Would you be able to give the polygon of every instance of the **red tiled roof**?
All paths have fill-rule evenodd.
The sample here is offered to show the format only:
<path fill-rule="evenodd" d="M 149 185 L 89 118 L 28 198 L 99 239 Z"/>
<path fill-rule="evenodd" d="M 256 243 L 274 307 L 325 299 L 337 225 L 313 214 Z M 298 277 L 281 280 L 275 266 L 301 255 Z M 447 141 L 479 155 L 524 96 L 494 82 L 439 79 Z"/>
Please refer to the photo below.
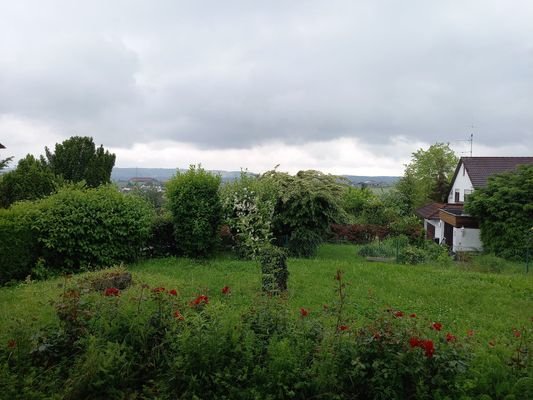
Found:
<path fill-rule="evenodd" d="M 460 168 L 461 162 L 465 165 L 465 168 L 471 180 L 472 184 L 475 189 L 481 188 L 486 186 L 489 177 L 496 174 L 512 171 L 516 169 L 520 165 L 533 165 L 533 157 L 462 157 L 456 169 L 452 182 L 454 181 Z"/>

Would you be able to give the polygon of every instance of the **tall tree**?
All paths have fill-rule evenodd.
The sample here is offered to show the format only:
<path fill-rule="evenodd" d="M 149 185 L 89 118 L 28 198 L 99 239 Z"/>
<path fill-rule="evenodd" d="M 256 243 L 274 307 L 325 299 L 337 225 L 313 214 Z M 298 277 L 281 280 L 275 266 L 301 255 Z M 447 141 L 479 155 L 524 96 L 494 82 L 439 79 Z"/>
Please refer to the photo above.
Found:
<path fill-rule="evenodd" d="M 409 164 L 407 164 L 404 174 L 397 187 L 400 192 L 409 203 L 412 209 L 420 206 L 431 200 L 440 202 L 445 201 L 449 190 L 450 183 L 458 161 L 458 158 L 448 144 L 442 143 L 435 143 L 426 150 L 420 149 L 413 153 Z"/>
<path fill-rule="evenodd" d="M 84 180 L 89 187 L 96 187 L 102 184 L 110 183 L 111 174 L 115 161 L 116 156 L 103 148 L 104 146 L 96 147 L 91 137 L 85 137 L 75 136 L 66 140 L 60 144 L 56 144 L 53 153 L 45 146 L 46 162 L 52 172 L 63 177 L 66 181 L 77 182 Z"/>
<path fill-rule="evenodd" d="M 55 189 L 58 182 L 58 179 L 43 162 L 28 154 L 27 156 L 19 161 L 16 169 L 3 175 L 0 185 L 0 206 L 7 208 L 16 201 L 25 200 L 35 200 L 46 196 L 52 193 Z"/>

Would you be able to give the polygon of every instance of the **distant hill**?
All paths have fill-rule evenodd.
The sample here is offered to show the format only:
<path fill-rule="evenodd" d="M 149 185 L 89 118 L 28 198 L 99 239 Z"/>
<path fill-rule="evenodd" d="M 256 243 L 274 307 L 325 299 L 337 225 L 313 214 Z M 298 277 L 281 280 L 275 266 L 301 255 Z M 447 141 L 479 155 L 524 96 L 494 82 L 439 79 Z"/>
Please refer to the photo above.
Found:
<path fill-rule="evenodd" d="M 112 171 L 111 179 L 114 181 L 127 181 L 132 178 L 139 177 L 145 177 L 154 178 L 160 181 L 164 182 L 168 180 L 176 173 L 177 169 L 165 168 L 119 168 L 115 167 Z M 365 176 L 343 175 L 342 176 L 347 179 L 354 185 L 360 185 L 363 183 L 369 186 L 385 187 L 394 185 L 398 181 L 399 177 L 393 176 Z M 212 172 L 220 175 L 223 181 L 229 181 L 237 179 L 241 173 L 240 171 L 231 171 L 213 170 Z M 184 169 L 178 169 L 182 172 L 187 171 Z"/>

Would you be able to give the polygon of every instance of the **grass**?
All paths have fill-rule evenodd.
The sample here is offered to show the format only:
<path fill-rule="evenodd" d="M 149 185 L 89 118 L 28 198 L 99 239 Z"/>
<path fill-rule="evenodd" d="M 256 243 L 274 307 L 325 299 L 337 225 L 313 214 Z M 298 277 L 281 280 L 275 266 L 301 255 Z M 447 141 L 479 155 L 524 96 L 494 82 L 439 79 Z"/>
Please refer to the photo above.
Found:
<path fill-rule="evenodd" d="M 344 271 L 348 289 L 348 314 L 354 316 L 360 315 L 367 309 L 373 307 L 385 308 L 389 307 L 403 311 L 407 314 L 416 313 L 419 318 L 442 322 L 445 329 L 463 337 L 468 329 L 473 329 L 480 343 L 511 336 L 513 327 L 519 328 L 528 324 L 533 315 L 533 274 L 516 273 L 500 274 L 465 271 L 463 267 L 454 266 L 447 268 L 428 265 L 409 266 L 386 263 L 370 263 L 358 256 L 355 245 L 322 245 L 316 259 L 289 259 L 289 287 L 288 300 L 296 315 L 300 307 L 305 307 L 312 313 L 319 313 L 324 306 L 336 300 L 334 294 L 334 275 L 337 269 Z M 243 308 L 255 301 L 258 295 L 260 286 L 260 267 L 254 262 L 236 260 L 226 255 L 211 260 L 201 261 L 171 258 L 146 260 L 130 266 L 135 281 L 178 290 L 183 297 L 190 298 L 207 291 L 216 303 L 221 288 L 227 285 L 231 287 L 234 304 Z M 4 343 L 8 340 L 9 330 L 15 325 L 40 325 L 54 320 L 51 302 L 61 292 L 64 282 L 64 278 L 55 278 L 47 281 L 26 283 L 11 287 L 0 288 L 0 340 Z"/>

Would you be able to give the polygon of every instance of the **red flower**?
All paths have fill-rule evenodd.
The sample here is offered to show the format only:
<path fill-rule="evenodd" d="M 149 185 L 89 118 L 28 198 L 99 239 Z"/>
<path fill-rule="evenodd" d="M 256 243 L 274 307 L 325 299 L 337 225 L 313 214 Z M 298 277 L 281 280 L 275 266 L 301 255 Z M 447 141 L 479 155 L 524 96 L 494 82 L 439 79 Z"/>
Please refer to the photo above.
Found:
<path fill-rule="evenodd" d="M 405 314 L 401 311 L 396 311 L 394 314 L 394 316 L 398 318 L 402 318 L 404 315 Z"/>
<path fill-rule="evenodd" d="M 422 348 L 424 349 L 426 357 L 428 358 L 432 358 L 435 351 L 433 342 L 430 340 L 425 340 L 424 342 L 423 340 Z"/>
<path fill-rule="evenodd" d="M 521 332 L 518 330 L 514 328 L 513 329 L 513 333 L 516 338 L 520 338 L 521 336 Z"/>
<path fill-rule="evenodd" d="M 162 293 L 165 292 L 165 288 L 163 287 L 159 287 L 152 289 L 152 292 L 156 294 Z"/>
<path fill-rule="evenodd" d="M 409 341 L 411 348 L 413 348 L 421 346 L 422 342 L 419 338 L 415 337 L 411 337 Z"/>
<path fill-rule="evenodd" d="M 474 336 L 474 330 L 471 329 L 467 331 L 467 335 L 470 337 Z"/>
<path fill-rule="evenodd" d="M 300 307 L 300 313 L 301 317 L 305 317 L 308 316 L 309 312 L 308 310 L 302 307 L 301 309 Z"/>
<path fill-rule="evenodd" d="M 173 289 L 169 291 L 168 294 L 172 296 L 177 296 L 177 290 L 175 289 Z"/>
<path fill-rule="evenodd" d="M 114 287 L 109 287 L 111 288 L 107 288 L 104 293 L 104 296 L 110 297 L 113 296 L 118 296 L 120 295 L 120 291 L 119 289 Z"/>
<path fill-rule="evenodd" d="M 455 342 L 456 340 L 456 336 L 455 336 L 448 332 L 446 335 L 446 341 L 449 342 Z"/>
<path fill-rule="evenodd" d="M 437 331 L 441 331 L 442 327 L 442 324 L 439 322 L 434 322 L 432 325 L 432 329 L 433 329 Z"/>
<path fill-rule="evenodd" d="M 346 331 L 350 328 L 349 327 L 345 325 L 342 325 L 338 327 L 339 331 Z"/>
<path fill-rule="evenodd" d="M 190 306 L 193 307 L 197 307 L 201 305 L 204 305 L 209 303 L 209 300 L 207 296 L 203 295 L 199 295 L 197 298 L 190 302 Z"/>
<path fill-rule="evenodd" d="M 418 316 L 414 313 L 413 313 L 408 316 L 411 318 L 415 318 Z"/>
<path fill-rule="evenodd" d="M 231 290 L 230 287 L 226 286 L 224 286 L 221 291 L 222 293 L 222 294 L 226 295 L 230 294 Z"/>
<path fill-rule="evenodd" d="M 17 344 L 15 340 L 14 339 L 10 339 L 8 342 L 7 346 L 11 349 L 15 348 Z"/>
<path fill-rule="evenodd" d="M 176 310 L 174 313 L 174 317 L 178 320 L 184 320 L 184 318 L 182 314 L 181 314 L 179 310 Z"/>

